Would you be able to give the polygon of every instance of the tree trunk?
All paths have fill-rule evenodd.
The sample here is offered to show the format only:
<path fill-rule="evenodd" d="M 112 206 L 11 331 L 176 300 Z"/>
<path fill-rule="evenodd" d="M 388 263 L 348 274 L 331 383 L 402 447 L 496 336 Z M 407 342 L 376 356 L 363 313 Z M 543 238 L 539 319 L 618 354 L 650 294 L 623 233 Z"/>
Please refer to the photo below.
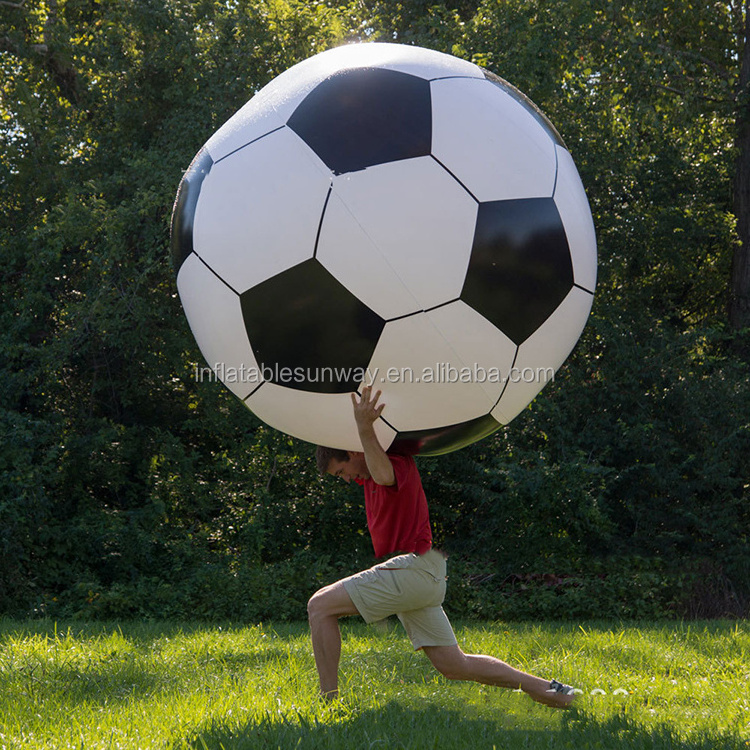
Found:
<path fill-rule="evenodd" d="M 738 242 L 734 250 L 731 274 L 729 308 L 729 321 L 732 328 L 737 331 L 750 327 L 750 42 L 750 11 L 748 0 L 744 0 L 743 9 L 742 58 L 737 100 L 737 160 L 735 168 L 734 201 L 734 211 L 737 223 Z"/>

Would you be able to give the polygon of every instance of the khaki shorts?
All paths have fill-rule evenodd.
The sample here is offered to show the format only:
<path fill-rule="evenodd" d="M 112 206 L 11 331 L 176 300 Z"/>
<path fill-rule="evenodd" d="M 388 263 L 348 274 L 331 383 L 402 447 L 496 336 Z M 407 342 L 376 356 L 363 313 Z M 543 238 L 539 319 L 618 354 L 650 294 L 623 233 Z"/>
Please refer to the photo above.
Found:
<path fill-rule="evenodd" d="M 367 623 L 373 623 L 396 613 L 416 650 L 426 646 L 452 646 L 458 643 L 442 606 L 446 589 L 446 561 L 443 554 L 434 549 L 422 555 L 411 553 L 397 556 L 341 581 L 357 609 Z"/>

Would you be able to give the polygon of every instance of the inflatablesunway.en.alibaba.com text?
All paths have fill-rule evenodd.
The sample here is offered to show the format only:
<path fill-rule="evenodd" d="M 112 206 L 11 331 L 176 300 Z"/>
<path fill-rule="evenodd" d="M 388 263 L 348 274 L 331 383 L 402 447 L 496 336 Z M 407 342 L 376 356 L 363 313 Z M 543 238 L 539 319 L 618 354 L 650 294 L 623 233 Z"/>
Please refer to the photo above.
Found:
<path fill-rule="evenodd" d="M 545 384 L 554 380 L 555 370 L 550 367 L 503 368 L 482 366 L 477 363 L 457 366 L 451 363 L 441 362 L 420 368 L 391 366 L 387 368 L 337 367 L 331 366 L 317 367 L 270 365 L 247 365 L 231 366 L 219 361 L 211 367 L 200 367 L 194 364 L 193 375 L 195 382 L 212 382 L 258 384 L 269 382 L 286 385 L 318 383 L 322 385 L 340 383 L 359 383 L 369 386 L 392 384 L 435 384 L 476 383 L 480 384 L 528 383 Z"/>

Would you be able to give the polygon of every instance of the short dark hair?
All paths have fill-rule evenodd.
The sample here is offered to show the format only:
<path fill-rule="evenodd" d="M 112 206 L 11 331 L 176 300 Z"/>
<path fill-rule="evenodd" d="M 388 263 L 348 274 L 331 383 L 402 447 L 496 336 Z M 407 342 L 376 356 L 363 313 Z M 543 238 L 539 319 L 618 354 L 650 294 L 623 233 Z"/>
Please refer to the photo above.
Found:
<path fill-rule="evenodd" d="M 316 450 L 316 462 L 318 471 L 321 475 L 325 475 L 332 460 L 336 460 L 345 462 L 349 460 L 349 455 L 347 451 L 340 449 L 323 446 L 318 446 Z"/>

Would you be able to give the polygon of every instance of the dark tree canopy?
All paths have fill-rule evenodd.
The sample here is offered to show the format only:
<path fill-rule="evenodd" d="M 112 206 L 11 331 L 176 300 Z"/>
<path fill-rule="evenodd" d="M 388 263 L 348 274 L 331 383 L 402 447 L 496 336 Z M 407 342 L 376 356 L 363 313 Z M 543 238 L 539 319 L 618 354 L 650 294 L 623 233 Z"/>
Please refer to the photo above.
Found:
<path fill-rule="evenodd" d="M 743 611 L 750 595 L 750 437 L 749 338 L 750 157 L 748 3 L 626 2 L 522 0 L 440 3 L 165 0 L 98 2 L 92 0 L 0 1 L 0 550 L 0 612 L 109 616 L 302 617 L 306 598 L 315 586 L 370 558 L 363 511 L 357 491 L 317 479 L 310 447 L 265 428 L 221 386 L 194 377 L 203 365 L 180 307 L 169 259 L 169 218 L 180 177 L 208 136 L 264 84 L 300 59 L 345 42 L 382 40 L 427 46 L 472 60 L 516 85 L 546 112 L 573 153 L 595 214 L 600 256 L 599 283 L 591 319 L 580 344 L 556 379 L 510 427 L 461 452 L 421 462 L 438 539 L 454 553 L 453 612 L 492 617 L 553 616 L 563 600 L 569 616 L 717 615 Z"/>

